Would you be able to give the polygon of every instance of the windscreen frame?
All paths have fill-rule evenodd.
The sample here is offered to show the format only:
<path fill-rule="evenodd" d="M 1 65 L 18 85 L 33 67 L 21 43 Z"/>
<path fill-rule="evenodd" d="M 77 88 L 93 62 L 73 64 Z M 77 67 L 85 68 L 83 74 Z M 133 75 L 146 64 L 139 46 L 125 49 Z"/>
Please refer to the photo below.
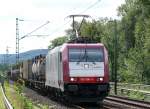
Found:
<path fill-rule="evenodd" d="M 97 47 L 95 48 L 91 47 L 93 48 L 89 47 L 85 48 L 75 47 L 71 48 L 73 47 L 69 48 L 68 49 L 68 61 L 71 62 L 104 62 L 104 52 L 103 48 L 98 47 L 97 49 Z M 75 50 L 79 50 L 77 51 L 79 52 L 76 51 L 76 58 L 75 56 L 70 56 L 70 54 L 72 51 L 70 50 L 74 50 L 73 52 L 75 53 Z M 99 57 L 99 59 L 95 58 L 95 56 Z M 94 53 L 94 50 L 98 50 L 96 51 Z M 74 60 L 73 61 L 72 57 L 74 58 Z M 93 53 L 92 55 L 91 57 L 91 53 Z M 75 61 L 75 58 L 77 59 Z M 77 55 L 78 54 L 78 57 Z"/>

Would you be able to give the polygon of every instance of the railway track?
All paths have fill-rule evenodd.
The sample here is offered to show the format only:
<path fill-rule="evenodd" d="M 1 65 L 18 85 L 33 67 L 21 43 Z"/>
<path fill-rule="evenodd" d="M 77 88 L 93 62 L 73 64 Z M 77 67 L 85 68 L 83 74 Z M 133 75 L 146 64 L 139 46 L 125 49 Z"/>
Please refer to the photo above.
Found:
<path fill-rule="evenodd" d="M 91 105 L 90 103 L 82 104 L 74 104 L 64 103 L 68 105 L 63 105 L 63 103 L 61 103 L 59 104 L 58 102 L 54 104 L 57 106 L 56 109 L 60 109 L 60 107 L 64 109 L 66 108 L 67 109 L 150 109 L 150 102 L 141 101 L 137 100 L 130 99 L 125 97 L 113 96 L 109 96 L 104 100 L 103 105 L 104 106 L 100 106 L 100 104 L 96 105 L 97 104 L 93 104 Z M 0 83 L 0 90 L 2 90 L 4 101 L 6 108 L 7 109 L 13 109 L 13 108 L 6 97 L 3 89 Z M 29 92 L 31 93 L 31 89 Z M 38 92 L 37 94 L 39 94 Z M 32 94 L 31 96 L 33 96 Z"/>
<path fill-rule="evenodd" d="M 141 101 L 137 100 L 130 99 L 125 97 L 111 96 L 110 96 L 106 98 L 103 103 L 103 106 L 97 105 L 84 104 L 86 105 L 83 104 L 79 105 L 72 105 L 72 107 L 74 107 L 76 109 L 150 109 L 150 102 Z"/>
<path fill-rule="evenodd" d="M 92 104 L 94 105 L 88 104 L 84 104 L 86 105 L 83 104 L 81 105 L 73 105 L 72 107 L 76 109 L 117 109 L 116 106 L 111 105 L 113 106 L 107 105 L 102 105 L 94 104 L 96 105 Z"/>
<path fill-rule="evenodd" d="M 67 103 L 63 101 L 64 102 L 57 100 L 59 101 L 55 100 L 52 100 L 48 97 L 43 96 L 44 98 L 48 98 L 46 99 L 50 101 L 47 102 L 54 102 L 53 105 L 55 105 L 56 109 L 62 109 L 60 108 L 67 109 L 150 109 L 150 103 L 148 102 L 141 101 L 129 99 L 124 97 L 113 96 L 109 96 L 104 100 L 103 105 L 102 107 L 100 104 L 80 103 L 82 104 L 73 104 Z M 39 93 L 35 93 L 36 91 L 31 90 L 32 89 L 27 89 L 29 90 L 28 93 L 31 93 L 31 91 L 32 91 L 32 93 L 30 96 L 32 96 L 32 98 L 34 93 L 34 98 L 35 97 L 37 97 Z M 35 99 L 39 99 L 42 97 L 39 97 Z"/>
<path fill-rule="evenodd" d="M 129 108 L 136 109 L 150 109 L 150 102 L 141 101 L 137 100 L 130 99 L 125 97 L 114 96 L 111 96 L 107 97 L 104 101 L 104 106 L 111 107 L 118 109 L 120 109 L 120 108 L 122 109 L 125 108 L 123 109 L 128 108 L 131 109 Z"/>
<path fill-rule="evenodd" d="M 1 87 L 1 82 L 0 84 L 0 89 L 2 90 L 3 98 L 5 106 L 6 109 L 13 109 L 12 105 L 11 104 L 8 100 L 6 96 L 2 86 Z"/>

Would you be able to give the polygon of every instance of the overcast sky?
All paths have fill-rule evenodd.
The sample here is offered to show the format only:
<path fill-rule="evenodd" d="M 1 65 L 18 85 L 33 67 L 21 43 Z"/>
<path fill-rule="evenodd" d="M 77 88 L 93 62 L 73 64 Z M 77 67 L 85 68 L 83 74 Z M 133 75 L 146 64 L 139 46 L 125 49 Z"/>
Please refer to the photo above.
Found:
<path fill-rule="evenodd" d="M 31 34 L 32 36 L 24 38 L 25 39 L 20 40 L 20 52 L 22 52 L 34 49 L 42 48 L 46 48 L 49 44 L 50 40 L 51 40 L 58 37 L 58 36 L 62 36 L 65 34 L 64 30 L 68 28 L 71 23 L 70 19 L 66 18 L 68 15 L 73 14 L 87 14 L 93 17 L 94 18 L 106 17 L 110 17 L 114 19 L 117 18 L 117 7 L 124 3 L 124 0 L 0 0 L 0 54 L 2 53 L 6 53 L 6 48 L 8 45 L 9 49 L 9 53 L 15 53 L 16 33 L 16 18 L 20 18 L 18 19 L 23 20 L 25 21 L 19 21 L 19 36 L 21 37 L 32 31 L 40 26 L 44 24 L 48 21 L 50 21 L 50 23 L 46 25 L 37 31 Z M 37 37 L 33 35 L 48 35 L 50 36 L 41 37 Z M 95 4 L 93 7 L 87 10 L 85 10 L 93 4 Z"/>

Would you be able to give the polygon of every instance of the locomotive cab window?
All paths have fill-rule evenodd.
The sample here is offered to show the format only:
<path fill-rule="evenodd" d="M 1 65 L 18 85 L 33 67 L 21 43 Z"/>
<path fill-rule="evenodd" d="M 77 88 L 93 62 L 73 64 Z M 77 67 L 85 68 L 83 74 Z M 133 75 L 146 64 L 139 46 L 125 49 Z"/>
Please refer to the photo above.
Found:
<path fill-rule="evenodd" d="M 103 62 L 103 50 L 99 48 L 70 48 L 69 51 L 69 61 L 72 62 Z"/>

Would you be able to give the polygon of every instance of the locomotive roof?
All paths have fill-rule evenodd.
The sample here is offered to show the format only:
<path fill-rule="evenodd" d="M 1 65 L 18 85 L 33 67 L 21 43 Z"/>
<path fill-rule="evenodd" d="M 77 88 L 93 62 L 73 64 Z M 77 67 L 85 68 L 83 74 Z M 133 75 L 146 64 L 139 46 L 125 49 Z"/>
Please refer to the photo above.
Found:
<path fill-rule="evenodd" d="M 63 45 L 55 47 L 55 48 L 52 49 L 47 53 L 50 54 L 54 53 L 58 51 L 62 51 L 64 48 L 69 47 L 86 47 L 84 46 L 89 47 L 101 47 L 105 46 L 101 43 L 64 43 Z"/>
<path fill-rule="evenodd" d="M 86 46 L 84 45 L 89 46 L 105 46 L 101 43 L 67 43 L 64 45 L 69 46 L 71 47 L 72 46 Z"/>

